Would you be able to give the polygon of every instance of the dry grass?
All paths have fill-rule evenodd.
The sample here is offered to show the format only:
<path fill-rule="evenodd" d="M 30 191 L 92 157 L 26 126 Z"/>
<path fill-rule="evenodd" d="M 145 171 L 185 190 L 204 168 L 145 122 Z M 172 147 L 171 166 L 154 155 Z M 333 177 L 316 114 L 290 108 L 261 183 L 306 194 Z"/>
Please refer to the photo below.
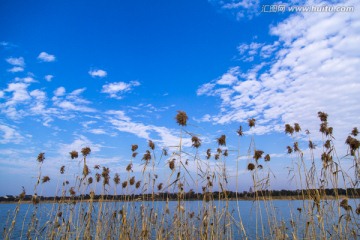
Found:
<path fill-rule="evenodd" d="M 181 129 L 178 146 L 172 147 L 169 155 L 167 149 L 158 149 L 154 142 L 150 140 L 141 160 L 137 159 L 138 144 L 131 145 L 131 161 L 126 167 L 126 174 L 112 173 L 108 167 L 96 165 L 92 168 L 88 166 L 86 160 L 91 155 L 91 147 L 86 147 L 80 150 L 82 157 L 82 169 L 72 182 L 65 178 L 56 192 L 61 192 L 57 200 L 45 214 L 41 208 L 41 201 L 37 194 L 39 185 L 45 184 L 50 180 L 50 176 L 42 176 L 42 165 L 45 160 L 45 153 L 40 153 L 37 158 L 39 169 L 38 177 L 34 187 L 32 200 L 33 206 L 31 212 L 27 212 L 31 217 L 29 222 L 22 222 L 21 237 L 29 239 L 172 239 L 351 239 L 359 238 L 360 208 L 356 201 L 339 195 L 337 191 L 338 187 L 346 187 L 348 196 L 359 197 L 350 190 L 359 187 L 360 169 L 358 130 L 354 127 L 345 144 L 350 148 L 346 159 L 353 162 L 352 173 L 342 168 L 341 159 L 337 156 L 333 141 L 333 130 L 327 121 L 328 115 L 322 112 L 318 113 L 323 141 L 317 144 L 322 150 L 320 156 L 315 156 L 316 147 L 309 132 L 305 131 L 309 138 L 308 150 L 299 147 L 301 128 L 298 123 L 285 125 L 285 131 L 292 139 L 287 149 L 291 163 L 289 167 L 289 176 L 300 191 L 296 199 L 302 200 L 302 206 L 295 209 L 289 208 L 289 219 L 279 219 L 271 193 L 271 180 L 273 175 L 270 155 L 255 147 L 255 137 L 252 136 L 248 151 L 248 161 L 246 170 L 250 172 L 254 195 L 252 199 L 256 218 L 255 225 L 248 229 L 240 211 L 238 192 L 240 149 L 241 138 L 244 134 L 241 126 L 236 132 L 239 137 L 238 149 L 226 149 L 227 139 L 223 134 L 217 140 L 218 147 L 213 153 L 210 148 L 205 152 L 200 152 L 201 140 L 199 136 L 185 131 L 187 125 L 188 117 L 185 112 L 179 111 L 175 118 Z M 229 203 L 235 199 L 229 199 L 227 159 L 230 151 L 237 151 L 236 188 L 236 211 L 230 210 Z M 19 196 L 19 203 L 9 218 L 3 233 L 3 239 L 12 239 L 15 223 L 23 220 L 19 218 L 19 209 L 25 195 L 25 188 Z M 160 162 L 167 164 L 167 179 L 163 182 L 159 181 L 158 173 L 155 165 Z M 142 178 L 137 180 L 133 173 L 133 161 L 142 161 Z M 183 138 L 186 134 L 191 138 L 193 149 L 184 151 Z M 122 197 L 121 201 L 105 198 L 112 187 L 116 196 L 119 192 Z M 165 198 L 164 208 L 155 203 L 161 193 Z M 187 200 L 202 196 L 195 207 L 191 207 Z M 185 192 L 187 186 L 202 188 L 202 194 L 196 193 L 192 190 Z M 329 201 L 326 195 L 326 188 L 334 189 L 335 194 Z M 188 166 L 190 160 L 196 167 L 196 174 L 190 174 Z M 76 160 L 80 154 L 75 150 L 69 153 L 69 158 Z M 176 200 L 167 198 L 165 192 L 176 192 Z M 248 119 L 249 128 L 255 127 L 256 119 Z M 63 175 L 70 166 L 62 166 L 59 173 Z M 98 199 L 94 193 L 98 187 L 102 189 Z M 161 151 L 160 160 L 156 156 L 156 151 Z M 135 197 L 134 193 L 142 193 L 141 197 Z M 214 194 L 214 189 L 219 189 L 218 193 Z"/>

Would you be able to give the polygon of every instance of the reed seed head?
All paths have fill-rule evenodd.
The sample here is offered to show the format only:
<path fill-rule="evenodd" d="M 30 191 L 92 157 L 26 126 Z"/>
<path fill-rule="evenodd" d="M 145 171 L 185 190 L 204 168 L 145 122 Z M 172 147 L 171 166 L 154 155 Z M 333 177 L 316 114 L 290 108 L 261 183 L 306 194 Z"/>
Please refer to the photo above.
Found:
<path fill-rule="evenodd" d="M 293 148 L 294 150 L 294 152 L 301 152 L 301 151 L 298 145 L 298 142 L 294 142 Z"/>
<path fill-rule="evenodd" d="M 136 157 L 138 153 L 137 152 L 133 152 L 132 155 L 133 159 L 134 158 Z"/>
<path fill-rule="evenodd" d="M 143 156 L 142 160 L 148 161 L 151 160 L 151 154 L 149 150 L 146 150 L 146 152 Z"/>
<path fill-rule="evenodd" d="M 329 140 L 327 140 L 324 145 L 325 148 L 328 149 L 331 147 L 331 141 Z"/>
<path fill-rule="evenodd" d="M 73 159 L 78 158 L 78 152 L 74 150 L 69 153 L 72 160 Z"/>
<path fill-rule="evenodd" d="M 249 163 L 247 167 L 248 170 L 251 171 L 255 169 L 255 165 L 253 163 Z"/>
<path fill-rule="evenodd" d="M 39 153 L 37 157 L 37 161 L 41 163 L 45 160 L 45 153 L 41 152 L 43 153 Z"/>
<path fill-rule="evenodd" d="M 169 161 L 169 168 L 172 170 L 176 169 L 175 168 L 175 159 L 171 159 L 173 160 Z"/>
<path fill-rule="evenodd" d="M 94 178 L 90 177 L 88 179 L 88 185 L 92 184 L 93 183 L 93 179 Z"/>
<path fill-rule="evenodd" d="M 352 134 L 355 138 L 357 136 L 359 132 L 357 127 L 354 127 L 351 133 L 351 136 Z"/>
<path fill-rule="evenodd" d="M 149 140 L 148 143 L 149 148 L 153 150 L 154 150 L 155 146 L 154 142 L 151 140 Z"/>
<path fill-rule="evenodd" d="M 120 182 L 120 177 L 118 173 L 116 173 L 113 180 L 116 185 L 118 185 Z"/>
<path fill-rule="evenodd" d="M 141 185 L 141 181 L 137 181 L 135 185 L 136 189 L 138 189 Z"/>
<path fill-rule="evenodd" d="M 345 142 L 349 147 L 350 149 L 352 157 L 353 156 L 355 155 L 355 151 L 359 149 L 360 145 L 360 141 L 355 138 L 354 138 L 350 136 L 348 136 Z"/>
<path fill-rule="evenodd" d="M 266 162 L 270 161 L 271 158 L 269 154 L 266 154 L 264 158 L 264 161 L 268 161 Z"/>
<path fill-rule="evenodd" d="M 99 182 L 101 179 L 101 175 L 98 173 L 96 173 L 95 176 L 96 182 Z"/>
<path fill-rule="evenodd" d="M 228 149 L 224 150 L 223 156 L 227 157 L 228 155 L 228 150 L 226 150 Z"/>
<path fill-rule="evenodd" d="M 318 116 L 322 122 L 327 122 L 327 120 L 328 114 L 327 114 L 324 112 L 319 111 L 318 114 Z"/>
<path fill-rule="evenodd" d="M 104 178 L 109 176 L 110 170 L 109 168 L 105 167 L 103 167 L 102 176 L 103 178 L 104 176 Z"/>
<path fill-rule="evenodd" d="M 225 135 L 221 135 L 221 137 L 217 139 L 218 145 L 221 146 L 226 146 L 226 136 Z"/>
<path fill-rule="evenodd" d="M 287 153 L 290 154 L 294 151 L 293 150 L 290 146 L 287 146 Z"/>
<path fill-rule="evenodd" d="M 220 156 L 221 155 L 217 153 L 217 154 L 214 155 L 215 160 L 218 160 Z"/>
<path fill-rule="evenodd" d="M 199 148 L 201 145 L 201 140 L 196 136 L 192 136 L 192 140 L 191 138 L 192 143 L 192 147 L 197 148 Z"/>
<path fill-rule="evenodd" d="M 50 177 L 48 176 L 44 176 L 42 179 L 42 183 L 46 183 L 46 182 L 50 181 Z"/>
<path fill-rule="evenodd" d="M 129 172 L 133 170 L 132 169 L 133 164 L 131 163 L 127 165 L 126 170 L 127 171 Z"/>
<path fill-rule="evenodd" d="M 61 174 L 64 174 L 65 170 L 65 166 L 63 166 L 65 165 L 61 166 L 60 171 Z"/>
<path fill-rule="evenodd" d="M 294 128 L 289 124 L 285 124 L 285 133 L 288 134 L 292 135 L 294 132 Z"/>
<path fill-rule="evenodd" d="M 254 152 L 254 156 L 252 157 L 256 160 L 254 161 L 257 161 L 261 158 L 263 153 L 265 153 L 261 150 L 255 150 Z"/>
<path fill-rule="evenodd" d="M 316 146 L 310 139 L 309 141 L 309 145 L 308 143 L 309 149 L 315 149 L 316 147 Z"/>
<path fill-rule="evenodd" d="M 187 124 L 188 117 L 186 113 L 187 112 L 182 111 L 178 111 L 178 112 L 176 116 L 176 122 L 181 126 L 186 126 Z"/>
<path fill-rule="evenodd" d="M 328 153 L 324 152 L 323 152 L 321 156 L 322 161 L 325 163 L 331 162 L 333 158 L 332 157 L 329 151 Z"/>
<path fill-rule="evenodd" d="M 91 153 L 91 151 L 90 147 L 86 147 L 82 148 L 81 152 L 84 157 L 85 157 Z"/>
<path fill-rule="evenodd" d="M 209 159 L 210 159 L 211 155 L 211 149 L 207 149 L 206 155 L 207 154 L 206 158 Z"/>
<path fill-rule="evenodd" d="M 295 122 L 294 127 L 295 132 L 300 132 L 301 130 L 301 128 L 299 124 L 297 122 L 296 124 Z"/>
<path fill-rule="evenodd" d="M 242 128 L 242 127 L 241 125 L 237 131 L 236 131 L 238 135 L 239 136 L 243 136 L 244 134 Z"/>
<path fill-rule="evenodd" d="M 159 191 L 161 191 L 163 186 L 163 183 L 160 183 L 160 185 L 159 183 L 157 187 Z"/>
<path fill-rule="evenodd" d="M 253 117 L 252 119 L 248 119 L 248 124 L 250 128 L 255 127 L 255 123 L 256 121 Z"/>
<path fill-rule="evenodd" d="M 138 145 L 136 144 L 132 145 L 131 148 L 132 152 L 134 152 L 138 149 Z"/>
<path fill-rule="evenodd" d="M 133 176 L 129 181 L 129 182 L 131 186 L 134 185 L 135 181 L 135 176 Z"/>
<path fill-rule="evenodd" d="M 96 165 L 95 164 L 94 169 L 100 169 L 100 165 Z"/>

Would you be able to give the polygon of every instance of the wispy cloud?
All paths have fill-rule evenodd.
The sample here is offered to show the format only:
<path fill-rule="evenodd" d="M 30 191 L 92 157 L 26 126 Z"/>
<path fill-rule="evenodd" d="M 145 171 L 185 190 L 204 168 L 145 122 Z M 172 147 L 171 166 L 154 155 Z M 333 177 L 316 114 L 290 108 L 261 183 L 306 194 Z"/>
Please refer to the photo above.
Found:
<path fill-rule="evenodd" d="M 97 77 L 102 78 L 107 76 L 107 72 L 103 70 L 99 69 L 95 70 L 91 70 L 88 72 L 90 76 L 95 77 L 93 78 Z"/>
<path fill-rule="evenodd" d="M 210 0 L 210 2 L 220 7 L 220 9 L 228 11 L 234 15 L 237 19 L 248 18 L 252 19 L 251 18 L 259 14 L 260 2 L 259 0 L 240 0 L 242 1 L 236 0 L 224 0 L 226 1 L 220 0 Z"/>
<path fill-rule="evenodd" d="M 174 146 L 178 146 L 179 142 L 179 137 L 176 136 L 176 131 L 162 126 L 147 125 L 143 123 L 134 121 L 129 117 L 125 115 L 124 111 L 109 111 L 106 113 L 110 116 L 108 121 L 113 125 L 113 127 L 119 131 L 133 134 L 140 138 L 146 139 L 147 140 L 151 139 L 158 143 L 162 147 Z M 182 142 L 184 146 L 191 146 L 191 140 L 188 138 L 183 138 Z M 156 138 L 151 138 L 150 135 L 157 136 Z"/>
<path fill-rule="evenodd" d="M 13 65 L 13 67 L 9 69 L 8 70 L 8 71 L 13 73 L 20 72 L 24 71 L 25 63 L 24 58 L 22 57 L 14 58 L 16 57 L 9 57 L 11 58 L 7 58 L 6 60 L 9 64 Z"/>
<path fill-rule="evenodd" d="M 51 82 L 54 77 L 53 75 L 46 75 L 44 78 L 46 81 Z"/>
<path fill-rule="evenodd" d="M 77 89 L 72 92 L 68 94 L 65 94 L 66 91 L 64 87 L 60 87 L 54 91 L 54 97 L 52 98 L 54 105 L 59 107 L 63 110 L 67 111 L 88 112 L 96 112 L 96 109 L 86 106 L 91 103 L 90 101 L 86 100 L 80 96 L 86 89 L 86 88 Z"/>
<path fill-rule="evenodd" d="M 38 56 L 37 58 L 42 61 L 45 62 L 52 62 L 56 60 L 56 57 L 53 55 L 49 54 L 45 52 L 41 52 Z"/>
<path fill-rule="evenodd" d="M 141 84 L 137 81 L 130 81 L 129 83 L 123 82 L 115 82 L 103 85 L 102 90 L 103 93 L 107 93 L 112 98 L 121 99 L 122 97 L 121 95 L 124 93 L 129 91 L 133 89 L 133 87 L 139 86 Z"/>
<path fill-rule="evenodd" d="M 2 132 L 2 134 L 0 136 L 0 143 L 4 144 L 9 143 L 13 143 L 17 144 L 23 141 L 23 136 L 14 128 L 10 127 L 6 125 L 0 124 L 0 132 Z"/>
<path fill-rule="evenodd" d="M 63 143 L 59 145 L 59 147 L 58 151 L 61 156 L 68 156 L 70 152 L 74 150 L 77 151 L 81 151 L 82 148 L 87 147 L 91 147 L 91 151 L 94 152 L 98 152 L 101 150 L 102 146 L 93 142 L 85 136 L 81 135 L 75 136 L 75 139 L 70 143 Z"/>

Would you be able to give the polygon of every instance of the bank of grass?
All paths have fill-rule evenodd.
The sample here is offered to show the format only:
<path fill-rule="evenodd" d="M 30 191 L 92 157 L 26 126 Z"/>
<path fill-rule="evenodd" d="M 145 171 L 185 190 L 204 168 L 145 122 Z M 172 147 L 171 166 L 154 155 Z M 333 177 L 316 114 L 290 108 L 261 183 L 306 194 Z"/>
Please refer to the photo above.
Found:
<path fill-rule="evenodd" d="M 138 157 L 138 144 L 131 145 L 131 161 L 126 168 L 127 173 L 121 176 L 105 166 L 96 165 L 89 168 L 87 158 L 91 152 L 91 147 L 84 147 L 79 153 L 75 150 L 68 155 L 72 159 L 81 159 L 82 164 L 81 171 L 72 181 L 65 179 L 56 191 L 61 193 L 46 212 L 41 207 L 40 198 L 37 194 L 39 185 L 44 184 L 50 180 L 50 176 L 42 176 L 42 164 L 45 160 L 45 153 L 40 153 L 37 158 L 39 166 L 38 177 L 34 187 L 32 199 L 33 209 L 25 214 L 30 217 L 29 223 L 18 216 L 20 207 L 26 194 L 25 189 L 19 196 L 19 203 L 9 217 L 3 232 L 3 239 L 13 239 L 15 225 L 20 221 L 22 225 L 21 233 L 15 233 L 22 238 L 33 239 L 193 239 L 353 239 L 359 238 L 360 218 L 360 202 L 349 198 L 360 197 L 350 190 L 359 187 L 360 169 L 358 130 L 353 128 L 345 143 L 350 153 L 345 157 L 353 162 L 351 170 L 342 168 L 341 159 L 337 156 L 333 140 L 333 129 L 328 123 L 326 113 L 318 112 L 323 140 L 317 147 L 311 139 L 311 134 L 306 131 L 310 156 L 305 156 L 305 150 L 300 149 L 298 139 L 301 129 L 299 124 L 285 124 L 285 133 L 291 137 L 291 143 L 286 148 L 292 160 L 289 168 L 293 182 L 300 190 L 298 196 L 285 198 L 302 200 L 302 206 L 295 209 L 289 208 L 289 219 L 279 219 L 273 201 L 278 198 L 271 195 L 271 157 L 255 147 L 254 135 L 248 147 L 248 157 L 247 169 L 251 174 L 253 194 L 248 200 L 252 200 L 256 219 L 254 226 L 249 230 L 240 210 L 241 199 L 238 192 L 239 167 L 241 138 L 244 134 L 241 126 L 236 132 L 239 138 L 238 149 L 228 149 L 225 134 L 216 139 L 218 147 L 215 151 L 207 149 L 204 155 L 199 149 L 202 143 L 199 136 L 185 130 L 189 118 L 185 112 L 179 111 L 175 118 L 180 127 L 179 145 L 168 149 L 157 150 L 154 142 L 149 139 L 148 148 L 142 156 Z M 228 194 L 228 173 L 227 164 L 229 151 L 237 151 L 236 188 L 235 197 Z M 158 192 L 170 191 L 176 194 L 175 200 L 166 198 L 163 207 L 159 208 L 156 204 Z M 168 172 L 164 182 L 159 182 L 158 173 L 156 167 L 157 162 L 167 163 Z M 141 179 L 136 179 L 133 173 L 133 162 L 140 158 L 143 164 Z M 189 151 L 183 147 L 183 141 L 186 136 L 191 138 L 193 150 Z M 120 201 L 110 204 L 114 199 L 107 197 L 108 191 L 121 194 Z M 195 210 L 187 205 L 187 200 L 201 197 Z M 185 192 L 185 186 L 192 186 L 196 189 L 202 189 L 201 195 L 192 191 Z M 188 166 L 190 160 L 196 167 L 196 174 L 190 174 Z M 249 119 L 248 124 L 250 128 L 256 127 L 256 119 Z M 230 201 L 236 201 L 237 210 L 233 211 L 229 206 Z M 326 195 L 326 188 L 335 189 L 332 197 Z M 337 189 L 346 187 L 346 195 L 340 195 Z M 68 166 L 60 166 L 59 173 L 64 174 Z M 315 156 L 315 148 L 322 150 L 320 156 Z M 134 193 L 144 193 L 141 198 L 135 197 Z M 95 189 L 101 189 L 99 196 L 95 196 Z M 219 189 L 220 194 L 214 195 L 214 189 Z"/>

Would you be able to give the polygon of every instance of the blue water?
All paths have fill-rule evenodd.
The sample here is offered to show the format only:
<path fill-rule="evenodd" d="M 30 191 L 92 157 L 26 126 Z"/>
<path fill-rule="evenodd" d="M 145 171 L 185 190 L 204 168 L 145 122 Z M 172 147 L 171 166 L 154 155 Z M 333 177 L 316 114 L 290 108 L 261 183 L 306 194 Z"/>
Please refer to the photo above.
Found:
<path fill-rule="evenodd" d="M 104 217 L 101 221 L 108 221 L 108 225 L 112 224 L 109 219 L 113 212 L 118 212 L 122 209 L 128 209 L 129 221 L 136 221 L 140 219 L 142 211 L 144 216 L 151 216 L 155 224 L 150 234 L 151 239 L 156 239 L 156 231 L 162 223 L 164 228 L 170 228 L 173 223 L 174 215 L 180 214 L 184 222 L 192 224 L 191 228 L 200 228 L 206 214 L 209 224 L 222 231 L 218 238 L 226 237 L 233 239 L 248 237 L 248 239 L 272 239 L 276 231 L 286 234 L 291 240 L 294 233 L 299 239 L 304 239 L 306 229 L 320 236 L 322 229 L 315 227 L 317 223 L 324 221 L 325 230 L 321 233 L 327 237 L 336 237 L 335 229 L 341 226 L 356 235 L 360 235 L 359 227 L 360 221 L 359 216 L 353 211 L 348 212 L 338 208 L 338 201 L 325 201 L 321 202 L 322 219 L 318 219 L 317 208 L 312 201 L 288 200 L 274 200 L 272 201 L 228 201 L 228 207 L 224 201 L 205 202 L 201 201 L 188 201 L 182 202 L 183 212 L 178 210 L 178 201 L 170 201 L 167 206 L 165 201 L 145 202 L 103 202 L 102 206 Z M 65 204 L 42 203 L 37 205 L 29 204 L 0 204 L 0 228 L 10 230 L 12 221 L 16 221 L 9 239 L 27 239 L 27 229 L 33 229 L 29 236 L 35 238 L 44 239 L 48 237 L 47 232 L 54 222 L 58 212 L 62 212 L 62 224 L 71 218 L 75 226 L 81 226 L 81 216 L 88 211 L 89 203 Z M 93 215 L 96 219 L 100 207 L 100 203 L 94 203 Z M 350 200 L 349 204 L 355 209 L 360 200 Z M 313 230 L 306 223 L 312 220 L 315 224 Z M 115 224 L 120 225 L 120 219 L 119 215 Z M 164 211 L 169 208 L 169 215 Z M 195 214 L 190 220 L 191 212 Z M 97 219 L 92 220 L 96 226 Z M 160 222 L 163 215 L 164 222 Z M 225 225 L 230 221 L 232 225 Z M 240 223 L 243 223 L 244 232 Z M 77 238 L 73 235 L 71 239 Z M 218 219 L 213 218 L 218 215 Z M 0 238 L 5 238 L 2 234 Z M 195 234 L 193 238 L 198 238 Z M 74 213 L 70 216 L 70 212 Z"/>

